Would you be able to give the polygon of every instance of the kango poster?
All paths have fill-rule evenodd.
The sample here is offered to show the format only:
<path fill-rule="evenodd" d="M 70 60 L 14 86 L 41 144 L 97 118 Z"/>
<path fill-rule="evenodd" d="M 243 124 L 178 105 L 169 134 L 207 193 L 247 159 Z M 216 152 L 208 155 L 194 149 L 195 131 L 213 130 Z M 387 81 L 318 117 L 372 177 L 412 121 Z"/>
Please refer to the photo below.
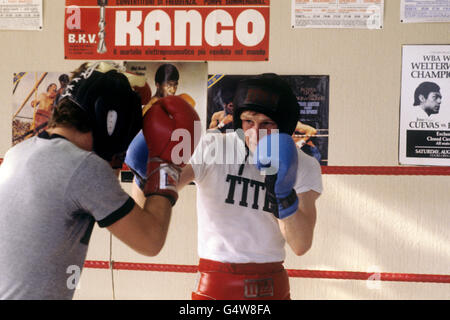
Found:
<path fill-rule="evenodd" d="M 269 44 L 270 0 L 246 1 L 210 0 L 147 0 L 137 1 L 115 0 L 66 0 L 64 33 L 65 59 L 128 60 L 186 60 L 206 61 L 210 60 L 259 61 L 269 60 Z"/>
<path fill-rule="evenodd" d="M 299 119 L 293 138 L 298 147 L 308 154 L 316 158 L 321 165 L 328 165 L 329 101 L 329 76 L 325 75 L 280 75 L 284 80 L 288 82 L 297 98 L 297 101 L 300 106 L 300 112 Z M 235 91 L 239 81 L 252 75 L 235 75 L 215 74 L 208 77 L 207 130 L 218 130 L 224 133 L 230 130 L 234 130 L 233 125 L 233 100 Z"/>
<path fill-rule="evenodd" d="M 403 49 L 402 66 L 402 82 L 400 112 L 399 164 L 420 165 L 431 165 L 450 166 L 450 45 L 404 45 Z"/>

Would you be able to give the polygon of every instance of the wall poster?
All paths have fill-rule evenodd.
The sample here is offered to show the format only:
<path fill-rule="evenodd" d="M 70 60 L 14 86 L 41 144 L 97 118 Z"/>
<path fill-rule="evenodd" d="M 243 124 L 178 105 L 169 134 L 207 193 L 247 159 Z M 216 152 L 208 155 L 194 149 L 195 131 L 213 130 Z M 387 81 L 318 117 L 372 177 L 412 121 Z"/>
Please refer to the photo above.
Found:
<path fill-rule="evenodd" d="M 0 0 L 0 30 L 42 30 L 43 26 L 43 5 L 42 0 L 29 0 L 25 1 L 9 0 Z"/>
<path fill-rule="evenodd" d="M 99 0 L 66 0 L 64 33 L 65 59 L 127 60 L 179 60 L 199 61 L 218 60 L 243 61 L 262 61 L 269 59 L 269 46 L 270 0 L 246 1 L 238 1 L 220 0 L 147 0 L 139 1 Z"/>
<path fill-rule="evenodd" d="M 280 75 L 283 79 L 289 83 L 295 94 L 300 108 L 299 122 L 293 135 L 293 138 L 299 148 L 319 161 L 321 165 L 328 165 L 328 132 L 329 126 L 328 122 L 329 114 L 329 76 L 325 75 Z M 227 132 L 227 130 L 233 130 L 233 99 L 237 84 L 241 80 L 252 76 L 248 75 L 234 75 L 217 74 L 209 76 L 208 83 L 207 124 L 207 129 L 211 130 L 216 129 L 222 132 Z"/>
<path fill-rule="evenodd" d="M 434 0 L 401 0 L 401 9 L 400 7 L 401 22 L 406 23 L 436 22 L 450 22 L 450 1 Z"/>
<path fill-rule="evenodd" d="M 152 92 L 152 97 L 148 104 L 148 108 L 161 97 L 164 96 L 163 90 L 167 90 L 167 95 L 176 95 L 180 96 L 197 110 L 201 123 L 199 129 L 203 129 L 206 122 L 206 112 L 205 108 L 207 97 L 206 98 L 207 73 L 208 65 L 204 62 L 146 62 L 126 61 L 124 64 L 128 71 L 136 74 L 145 76 Z M 146 112 L 146 107 L 145 105 L 143 111 Z"/>
<path fill-rule="evenodd" d="M 49 118 L 54 107 L 60 99 L 62 93 L 69 81 L 70 72 L 18 72 L 13 74 L 12 122 L 12 146 L 39 133 L 46 129 Z"/>
<path fill-rule="evenodd" d="M 347 28 L 370 29 L 381 29 L 383 26 L 384 12 L 384 0 L 332 0 L 328 1 L 306 0 L 292 0 L 292 10 L 291 19 L 293 28 Z"/>
<path fill-rule="evenodd" d="M 403 45 L 400 115 L 399 160 L 400 164 L 421 165 L 431 165 L 450 166 L 450 45 Z"/>

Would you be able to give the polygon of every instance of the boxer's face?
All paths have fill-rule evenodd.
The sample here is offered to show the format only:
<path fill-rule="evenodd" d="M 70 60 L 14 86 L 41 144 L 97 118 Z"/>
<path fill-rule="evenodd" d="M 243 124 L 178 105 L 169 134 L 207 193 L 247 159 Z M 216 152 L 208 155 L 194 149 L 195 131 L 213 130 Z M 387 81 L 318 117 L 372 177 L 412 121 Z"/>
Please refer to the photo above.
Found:
<path fill-rule="evenodd" d="M 420 98 L 422 103 L 423 109 L 429 113 L 430 114 L 435 114 L 439 113 L 442 96 L 441 96 L 440 92 L 431 92 L 427 95 L 429 96 L 425 99 L 424 95 L 420 95 Z"/>
<path fill-rule="evenodd" d="M 226 104 L 224 108 L 227 114 L 231 114 L 233 113 L 233 109 L 234 107 L 233 102 L 229 102 L 231 103 Z"/>
<path fill-rule="evenodd" d="M 256 148 L 257 144 L 260 139 L 266 135 L 271 133 L 271 131 L 278 128 L 276 123 L 270 118 L 264 114 L 252 111 L 245 111 L 241 114 L 240 118 L 242 122 L 242 128 L 244 132 L 245 136 L 245 140 L 248 147 L 249 147 L 250 151 L 254 152 Z"/>
<path fill-rule="evenodd" d="M 171 96 L 175 95 L 178 85 L 178 81 L 174 81 L 170 80 L 161 84 L 159 88 L 161 93 L 162 97 Z"/>
<path fill-rule="evenodd" d="M 57 86 L 55 85 L 51 85 L 48 89 L 49 98 L 50 97 L 52 98 L 56 97 L 57 91 Z"/>

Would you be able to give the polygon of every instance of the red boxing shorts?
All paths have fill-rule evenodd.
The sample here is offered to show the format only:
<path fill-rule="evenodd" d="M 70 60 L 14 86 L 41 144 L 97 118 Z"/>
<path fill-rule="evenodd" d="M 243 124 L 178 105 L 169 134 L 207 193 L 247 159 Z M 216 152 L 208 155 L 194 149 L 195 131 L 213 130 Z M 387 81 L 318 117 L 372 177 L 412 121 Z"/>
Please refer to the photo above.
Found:
<path fill-rule="evenodd" d="M 197 291 L 192 293 L 192 300 L 290 300 L 290 294 L 289 279 L 286 271 L 283 266 L 282 262 L 268 263 L 247 263 L 243 264 L 229 263 L 223 263 L 204 259 L 200 259 L 198 270 L 200 275 Z"/>
<path fill-rule="evenodd" d="M 46 110 L 39 109 L 36 111 L 35 120 L 35 128 L 42 127 L 40 126 L 45 126 L 47 122 L 48 122 L 51 115 L 51 112 Z"/>

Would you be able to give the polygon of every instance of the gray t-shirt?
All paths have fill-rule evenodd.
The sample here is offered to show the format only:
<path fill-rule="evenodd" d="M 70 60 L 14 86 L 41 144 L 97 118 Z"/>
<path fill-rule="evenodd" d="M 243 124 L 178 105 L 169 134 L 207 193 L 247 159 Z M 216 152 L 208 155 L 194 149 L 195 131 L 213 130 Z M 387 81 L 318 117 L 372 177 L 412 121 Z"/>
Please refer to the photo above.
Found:
<path fill-rule="evenodd" d="M 85 259 L 89 240 L 95 221 L 102 227 L 107 227 L 129 213 L 134 206 L 134 202 L 122 188 L 114 172 L 106 161 L 91 152 L 84 151 L 59 135 L 49 136 L 45 134 L 38 137 L 33 137 L 15 146 L 8 151 L 0 168 L 0 299 L 72 299 L 76 285 L 77 276 L 81 273 Z"/>

